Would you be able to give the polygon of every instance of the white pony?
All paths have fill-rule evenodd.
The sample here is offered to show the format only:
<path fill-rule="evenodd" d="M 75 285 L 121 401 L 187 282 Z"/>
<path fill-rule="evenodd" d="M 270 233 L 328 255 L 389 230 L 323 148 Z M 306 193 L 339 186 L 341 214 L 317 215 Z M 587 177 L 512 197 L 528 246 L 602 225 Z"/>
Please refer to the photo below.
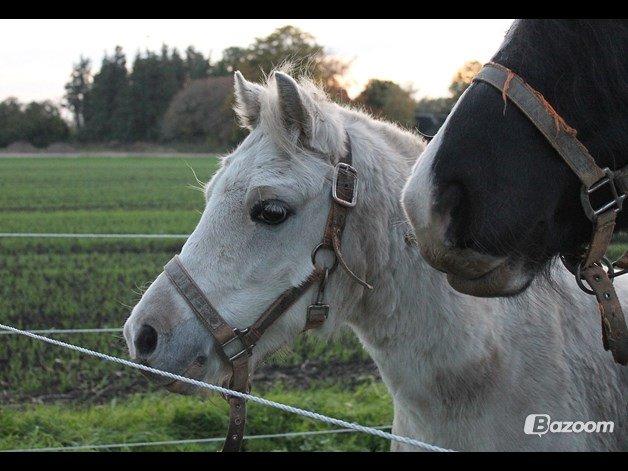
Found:
<path fill-rule="evenodd" d="M 536 285 L 515 299 L 480 299 L 459 294 L 449 287 L 444 275 L 427 266 L 408 236 L 410 229 L 399 200 L 402 188 L 425 144 L 420 138 L 393 125 L 331 102 L 307 79 L 298 83 L 285 73 L 274 72 L 265 85 L 250 83 L 235 73 L 236 113 L 251 133 L 232 154 L 223 159 L 222 166 L 206 187 L 206 206 L 199 223 L 183 247 L 180 258 L 213 305 L 230 324 L 243 330 L 282 292 L 304 280 L 312 270 L 311 252 L 321 239 L 330 206 L 330 183 L 333 164 L 347 152 L 347 132 L 360 182 L 357 206 L 349 213 L 341 247 L 350 268 L 375 287 L 368 292 L 340 269 L 330 276 L 324 299 L 331 307 L 329 318 L 316 332 L 325 338 L 348 323 L 375 361 L 394 402 L 394 433 L 459 450 L 626 450 L 627 375 L 601 347 L 599 317 L 594 299 L 577 289 L 568 271 L 555 268 L 555 290 Z M 144 294 L 125 324 L 124 333 L 132 357 L 152 366 L 219 384 L 230 370 L 216 353 L 212 338 L 162 272 Z M 252 359 L 253 366 L 281 346 L 291 343 L 305 326 L 307 307 L 316 295 L 314 287 L 275 322 L 256 346 Z M 614 421 L 613 431 L 525 434 L 524 427 L 528 414 L 548 414 L 552 421 Z M 179 392 L 191 392 L 187 386 L 176 382 L 168 387 Z M 617 279 L 618 291 L 626 292 L 626 285 Z M 415 449 L 394 443 L 393 450 Z"/>

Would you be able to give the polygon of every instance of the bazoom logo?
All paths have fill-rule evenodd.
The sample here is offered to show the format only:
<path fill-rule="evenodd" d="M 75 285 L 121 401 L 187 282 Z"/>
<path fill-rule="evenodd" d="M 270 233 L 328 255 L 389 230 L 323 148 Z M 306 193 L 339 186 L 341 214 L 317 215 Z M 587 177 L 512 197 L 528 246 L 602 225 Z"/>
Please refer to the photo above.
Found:
<path fill-rule="evenodd" d="M 549 415 L 545 414 L 531 414 L 526 417 L 524 428 L 524 432 L 529 435 L 532 434 L 538 435 L 539 437 L 549 432 L 554 433 L 613 433 L 614 429 L 614 421 L 589 421 L 585 422 L 581 421 L 552 421 Z"/>

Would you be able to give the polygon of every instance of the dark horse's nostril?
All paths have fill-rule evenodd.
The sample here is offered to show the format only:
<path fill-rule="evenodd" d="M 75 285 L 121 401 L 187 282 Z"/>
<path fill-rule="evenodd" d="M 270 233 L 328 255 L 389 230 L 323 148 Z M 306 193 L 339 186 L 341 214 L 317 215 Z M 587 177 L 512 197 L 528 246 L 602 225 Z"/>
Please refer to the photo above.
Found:
<path fill-rule="evenodd" d="M 443 245 L 447 248 L 457 247 L 462 248 L 467 237 L 467 233 L 469 228 L 468 219 L 468 209 L 465 204 L 465 190 L 463 186 L 457 183 L 451 183 L 443 187 L 438 196 L 434 208 L 435 212 L 440 216 L 440 221 L 447 226 L 440 227 L 444 235 Z"/>
<path fill-rule="evenodd" d="M 158 337 L 157 331 L 150 325 L 144 324 L 140 329 L 136 337 L 135 342 L 135 346 L 137 350 L 138 355 L 145 357 L 151 354 L 155 349 L 157 345 Z"/>
<path fill-rule="evenodd" d="M 459 183 L 451 183 L 445 186 L 444 186 L 437 198 L 435 205 L 435 210 L 441 214 L 444 215 L 450 214 L 458 208 L 464 197 L 464 188 Z"/>

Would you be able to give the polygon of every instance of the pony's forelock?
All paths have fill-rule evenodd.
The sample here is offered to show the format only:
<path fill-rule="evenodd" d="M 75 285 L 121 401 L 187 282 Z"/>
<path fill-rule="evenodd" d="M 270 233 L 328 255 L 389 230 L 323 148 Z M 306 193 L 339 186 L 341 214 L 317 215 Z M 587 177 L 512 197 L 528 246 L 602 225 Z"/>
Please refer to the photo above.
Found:
<path fill-rule="evenodd" d="M 296 70 L 296 66 L 290 62 L 285 62 L 270 73 L 265 78 L 260 95 L 260 113 L 256 126 L 260 127 L 262 132 L 275 144 L 279 151 L 292 155 L 315 152 L 329 156 L 332 159 L 336 159 L 346 151 L 346 142 L 340 107 L 331 101 L 323 89 L 306 73 L 301 74 L 296 80 L 298 84 L 301 101 L 306 111 L 309 127 L 311 131 L 309 142 L 303 142 L 296 131 L 287 126 L 280 106 L 277 84 L 275 78 L 277 72 L 289 74 Z"/>

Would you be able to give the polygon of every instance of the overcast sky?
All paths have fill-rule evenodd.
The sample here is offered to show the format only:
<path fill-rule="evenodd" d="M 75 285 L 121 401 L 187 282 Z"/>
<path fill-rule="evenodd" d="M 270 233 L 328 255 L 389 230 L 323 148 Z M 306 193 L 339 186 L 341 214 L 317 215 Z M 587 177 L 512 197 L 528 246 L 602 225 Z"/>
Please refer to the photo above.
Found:
<path fill-rule="evenodd" d="M 266 19 L 262 20 L 0 20 L 0 100 L 12 95 L 23 101 L 50 99 L 59 102 L 73 63 L 83 54 L 92 60 L 97 69 L 105 52 L 111 52 L 116 45 L 122 45 L 130 58 L 139 50 L 149 49 L 156 50 L 164 43 L 182 50 L 191 45 L 206 54 L 211 52 L 214 60 L 218 59 L 222 50 L 230 46 L 247 46 L 257 37 L 266 36 L 279 26 L 291 24 L 311 33 L 331 53 L 353 61 L 350 71 L 350 94 L 355 97 L 369 78 L 389 79 L 404 85 L 412 85 L 417 91 L 417 96 L 445 96 L 452 74 L 467 60 L 487 61 L 497 49 L 512 20 L 507 19 L 473 20 L 332 20 Z"/>

